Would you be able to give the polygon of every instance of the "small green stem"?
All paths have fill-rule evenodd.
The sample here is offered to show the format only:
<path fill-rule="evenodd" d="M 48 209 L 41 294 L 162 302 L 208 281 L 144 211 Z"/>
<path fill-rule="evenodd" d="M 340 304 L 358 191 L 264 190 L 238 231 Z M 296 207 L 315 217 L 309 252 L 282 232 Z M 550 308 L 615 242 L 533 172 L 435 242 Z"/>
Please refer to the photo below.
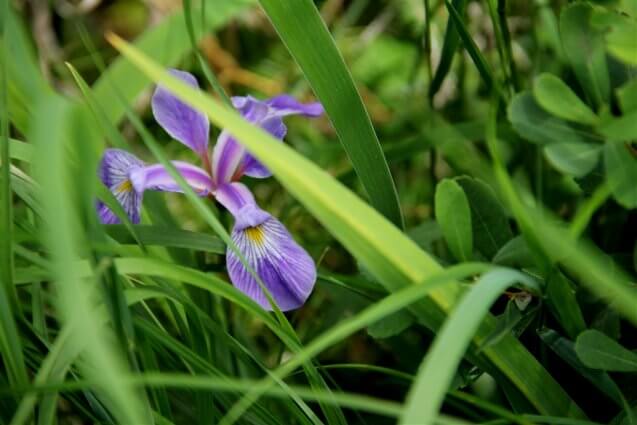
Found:
<path fill-rule="evenodd" d="M 513 57 L 511 38 L 506 17 L 506 0 L 498 0 L 497 9 L 500 25 L 501 32 L 504 44 L 506 58 L 509 64 L 510 70 L 510 77 L 513 87 L 516 92 L 520 89 L 520 84 L 516 66 Z"/>
<path fill-rule="evenodd" d="M 208 65 L 205 59 L 198 48 L 195 36 L 192 18 L 191 0 L 184 0 L 184 18 L 185 16 L 187 30 L 194 53 L 201 69 L 209 83 L 215 92 L 228 107 L 233 108 L 231 100 Z"/>
<path fill-rule="evenodd" d="M 570 234 L 574 239 L 578 239 L 588 225 L 594 213 L 606 200 L 611 194 L 611 189 L 609 185 L 603 182 L 592 195 L 582 206 L 577 212 L 569 229 Z"/>

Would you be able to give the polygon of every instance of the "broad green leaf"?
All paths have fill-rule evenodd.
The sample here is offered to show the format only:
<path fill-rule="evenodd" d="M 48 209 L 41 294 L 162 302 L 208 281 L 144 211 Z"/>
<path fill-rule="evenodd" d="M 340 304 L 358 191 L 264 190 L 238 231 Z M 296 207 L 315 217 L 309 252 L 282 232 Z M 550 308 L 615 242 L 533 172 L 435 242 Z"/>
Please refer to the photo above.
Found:
<path fill-rule="evenodd" d="M 511 270 L 502 269 L 489 272 L 480 278 L 460 301 L 438 333 L 432 345 L 420 366 L 415 380 L 408 394 L 404 411 L 401 417 L 400 424 L 433 424 L 459 364 L 482 320 L 488 313 L 491 306 L 506 288 L 516 283 L 523 283 L 535 289 L 536 283 L 521 273 Z"/>
<path fill-rule="evenodd" d="M 596 9 L 591 19 L 591 23 L 594 28 L 604 33 L 607 49 L 610 54 L 629 65 L 637 65 L 637 21 L 637 17 L 633 16 L 632 18 L 606 9 Z"/>
<path fill-rule="evenodd" d="M 637 110 L 632 111 L 627 113 L 620 117 L 614 117 L 610 116 L 603 120 L 605 121 L 598 127 L 599 132 L 612 141 L 617 142 L 623 141 L 624 142 L 630 142 L 637 139 Z"/>
<path fill-rule="evenodd" d="M 456 181 L 463 189 L 468 199 L 471 210 L 471 220 L 473 232 L 473 239 L 476 249 L 480 251 L 486 257 L 490 259 L 513 237 L 505 210 L 493 191 L 490 187 L 480 180 L 467 177 L 460 177 Z"/>
<path fill-rule="evenodd" d="M 309 0 L 298 0 L 291 2 L 276 0 L 259 0 L 262 6 L 282 40 L 300 67 L 316 95 L 322 103 L 357 174 L 370 200 L 370 204 L 401 229 L 404 227 L 402 215 L 395 186 L 386 161 L 368 114 L 344 61 L 313 2 Z"/>
<path fill-rule="evenodd" d="M 553 351 L 579 374 L 593 384 L 598 389 L 618 405 L 621 406 L 621 400 L 622 396 L 620 391 L 616 384 L 607 373 L 589 368 L 581 362 L 576 353 L 575 348 L 575 344 L 570 340 L 561 336 L 553 330 L 546 328 L 538 332 L 538 333 L 543 342 L 549 346 Z"/>
<path fill-rule="evenodd" d="M 521 137 L 529 141 L 542 145 L 554 143 L 584 143 L 589 142 L 593 143 L 598 140 L 592 136 L 589 131 L 580 131 L 565 121 L 550 114 L 540 107 L 530 92 L 523 92 L 516 95 L 512 100 L 508 107 L 507 112 L 508 118 L 516 131 Z"/>
<path fill-rule="evenodd" d="M 584 124 L 594 125 L 598 119 L 594 112 L 559 78 L 551 74 L 544 73 L 534 79 L 533 90 L 533 94 L 536 101 L 540 106 L 553 115 L 566 120 Z"/>
<path fill-rule="evenodd" d="M 428 277 L 441 271 L 442 267 L 406 237 L 402 232 L 345 187 L 314 164 L 260 129 L 249 125 L 235 112 L 225 108 L 205 94 L 195 90 L 172 77 L 156 64 L 120 39 L 112 37 L 111 42 L 155 81 L 161 84 L 194 107 L 206 112 L 212 122 L 225 128 L 240 140 L 248 150 L 267 166 L 286 189 L 302 203 L 390 292 L 421 282 Z M 539 411 L 546 412 L 581 414 L 557 383 L 515 339 L 506 336 L 498 345 L 485 350 L 485 357 L 514 382 L 519 389 Z M 445 311 L 449 311 L 456 300 L 460 287 L 456 284 L 434 290 L 429 298 L 414 305 L 411 309 L 421 320 L 434 329 L 441 324 Z M 483 339 L 494 324 L 490 316 L 475 338 L 479 341 Z"/>
<path fill-rule="evenodd" d="M 598 163 L 600 154 L 602 150 L 602 146 L 598 144 L 594 145 L 586 143 L 553 143 L 543 148 L 544 153 L 551 164 L 561 172 L 576 177 L 583 177 L 593 170 Z"/>
<path fill-rule="evenodd" d="M 619 103 L 621 109 L 624 115 L 626 115 L 633 111 L 637 110 L 637 78 L 633 78 L 616 90 Z"/>
<path fill-rule="evenodd" d="M 637 174 L 637 159 L 626 144 L 618 142 L 607 142 L 604 148 L 604 161 L 606 172 L 607 180 L 615 199 L 622 205 L 627 208 L 633 208 L 637 207 Z"/>
<path fill-rule="evenodd" d="M 467 198 L 462 188 L 454 181 L 449 179 L 445 179 L 437 185 L 435 196 L 435 213 L 437 221 L 442 229 L 443 235 L 451 252 L 458 261 L 470 261 L 473 251 L 473 238 L 472 231 L 471 212 Z"/>
<path fill-rule="evenodd" d="M 560 34 L 565 54 L 580 84 L 589 97 L 592 103 L 598 108 L 610 98 L 610 79 L 607 66 L 603 34 L 591 25 L 591 18 L 593 14 L 593 6 L 585 2 L 579 2 L 566 6 L 562 11 L 560 17 Z"/>
<path fill-rule="evenodd" d="M 414 323 L 414 319 L 413 315 L 406 311 L 398 311 L 379 320 L 371 324 L 367 329 L 369 335 L 376 339 L 382 339 L 391 337 L 400 334 Z"/>
<path fill-rule="evenodd" d="M 555 217 L 547 218 L 546 212 L 534 207 L 533 203 L 524 203 L 499 157 L 497 145 L 497 127 L 495 126 L 498 108 L 497 102 L 493 102 L 491 110 L 491 118 L 487 127 L 487 138 L 488 146 L 494 160 L 495 175 L 502 195 L 524 233 L 527 242 L 531 241 L 538 255 L 560 263 L 578 278 L 581 283 L 633 323 L 637 325 L 637 311 L 634 307 L 637 303 L 637 292 L 625 283 L 632 281 L 621 268 L 615 267 L 609 270 L 607 257 L 589 243 L 575 239 Z M 541 262 L 547 259 L 540 258 Z"/>
<path fill-rule="evenodd" d="M 586 329 L 586 323 L 576 297 L 575 292 L 571 284 L 561 272 L 557 270 L 548 278 L 545 297 L 550 309 L 568 336 L 574 339 L 580 333 Z"/>
<path fill-rule="evenodd" d="M 626 19 L 622 19 L 624 25 L 613 26 L 610 31 L 606 36 L 606 41 L 609 52 L 617 58 L 633 66 L 637 65 L 637 37 L 634 36 L 637 34 L 637 22 Z"/>
<path fill-rule="evenodd" d="M 534 264 L 534 259 L 527 243 L 522 235 L 518 235 L 511 239 L 502 246 L 492 259 L 493 263 L 504 266 L 522 268 L 530 266 Z"/>
<path fill-rule="evenodd" d="M 97 103 L 103 107 L 105 115 L 110 122 L 116 125 L 121 121 L 127 111 L 119 97 L 120 93 L 130 105 L 146 87 L 150 87 L 152 81 L 124 58 L 120 57 L 111 64 L 106 71 L 96 82 L 93 87 Z M 154 57 L 160 63 L 165 66 L 175 66 L 184 55 L 191 50 L 183 9 L 166 18 L 159 25 L 145 32 L 135 42 L 135 46 L 143 52 Z M 206 30 L 215 30 L 220 28 L 250 5 L 255 4 L 255 0 L 220 0 L 214 2 L 214 13 L 210 11 L 204 14 Z M 203 30 L 197 33 L 200 37 L 206 34 Z M 113 90 L 113 85 L 119 89 L 119 94 Z M 201 13 L 200 9 L 196 9 L 198 17 Z"/>
<path fill-rule="evenodd" d="M 580 360 L 589 368 L 617 372 L 637 372 L 637 354 L 625 348 L 603 333 L 596 330 L 588 330 L 581 333 L 577 338 L 575 346 L 575 350 Z"/>

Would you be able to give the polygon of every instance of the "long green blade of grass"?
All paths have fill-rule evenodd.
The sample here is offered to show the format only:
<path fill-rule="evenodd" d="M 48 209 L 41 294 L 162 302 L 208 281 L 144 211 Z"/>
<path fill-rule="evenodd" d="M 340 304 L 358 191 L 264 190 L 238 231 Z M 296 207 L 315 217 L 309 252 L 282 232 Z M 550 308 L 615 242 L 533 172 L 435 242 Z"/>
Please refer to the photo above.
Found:
<path fill-rule="evenodd" d="M 3 48 L 0 53 L 0 159 L 0 235 L 0 288 L 0 351 L 8 374 L 9 382 L 15 385 L 23 384 L 29 382 L 22 350 L 22 343 L 20 339 L 15 318 L 19 311 L 16 289 L 13 284 L 14 265 L 13 256 L 13 227 L 12 204 L 13 206 L 10 167 L 11 161 L 9 135 L 9 117 L 7 92 L 8 82 L 7 62 L 9 58 L 7 50 Z M 0 27 L 2 31 L 1 38 L 3 43 L 7 43 L 8 7 L 8 2 L 3 2 L 0 6 Z"/>
<path fill-rule="evenodd" d="M 418 375 L 410 390 L 400 423 L 404 425 L 418 423 L 424 425 L 433 424 L 459 364 L 482 320 L 488 313 L 491 306 L 506 288 L 516 283 L 521 282 L 537 289 L 536 284 L 527 276 L 512 270 L 494 270 L 484 275 L 460 301 L 441 329 L 419 369 Z"/>
<path fill-rule="evenodd" d="M 70 343 L 73 330 L 70 326 L 65 326 L 59 333 L 56 339 L 50 348 L 49 352 L 40 365 L 40 368 L 34 378 L 33 383 L 37 385 L 59 381 L 63 381 L 67 368 L 75 361 L 81 350 L 80 345 Z M 11 421 L 11 425 L 19 425 L 27 422 L 37 401 L 37 394 L 27 393 L 22 399 Z"/>
<path fill-rule="evenodd" d="M 150 372 L 142 375 L 127 377 L 123 384 L 133 386 L 146 386 L 207 390 L 236 393 L 244 392 L 250 389 L 255 385 L 255 381 L 244 379 L 238 380 L 225 377 L 219 378 L 208 375 L 200 375 L 196 376 L 184 374 L 170 373 L 154 373 Z M 397 417 L 401 411 L 401 406 L 395 402 L 367 396 L 342 392 L 334 394 L 305 387 L 290 386 L 291 390 L 303 399 L 356 409 L 391 417 Z M 29 388 L 25 387 L 21 390 L 34 391 L 48 391 L 52 390 L 73 391 L 94 387 L 97 383 L 96 381 L 84 381 L 80 380 L 62 384 L 42 385 Z M 268 391 L 268 395 L 278 398 L 289 398 L 288 392 L 280 388 L 273 388 Z"/>
<path fill-rule="evenodd" d="M 333 40 L 312 1 L 308 0 L 285 1 L 277 0 L 260 0 L 261 5 L 290 52 L 303 71 L 308 81 L 321 101 L 335 128 L 341 142 L 354 168 L 374 207 L 398 227 L 403 228 L 403 219 L 395 186 L 377 137 L 353 80 Z"/>
<path fill-rule="evenodd" d="M 500 91 L 498 83 L 494 76 L 490 66 L 482 54 L 462 20 L 462 18 L 460 14 L 449 0 L 445 0 L 445 3 L 450 15 L 450 20 L 454 22 L 459 36 L 463 42 L 466 51 L 467 51 L 479 72 L 488 90 L 494 89 L 499 92 Z"/>
<path fill-rule="evenodd" d="M 454 21 L 450 16 L 447 22 L 447 27 L 445 33 L 441 56 L 438 66 L 435 71 L 434 75 L 429 87 L 429 96 L 431 100 L 442 86 L 442 84 L 448 73 L 451 68 L 454 56 L 458 47 L 460 40 Z M 465 7 L 467 2 L 466 0 L 454 0 L 453 5 L 461 17 L 464 13 Z"/>
<path fill-rule="evenodd" d="M 457 280 L 487 270 L 489 266 L 482 264 L 476 264 L 466 263 L 451 269 L 440 272 L 419 285 L 413 285 L 392 294 L 368 307 L 353 317 L 337 325 L 315 339 L 289 361 L 277 369 L 273 374 L 277 378 L 282 379 L 304 363 L 337 342 L 365 327 L 407 307 L 418 300 L 425 297 L 436 288 L 445 284 L 452 283 Z M 276 382 L 269 376 L 257 385 L 229 411 L 219 425 L 229 425 L 235 422 L 246 409 L 262 394 Z"/>
<path fill-rule="evenodd" d="M 220 238 L 207 234 L 188 231 L 165 226 L 143 225 L 133 225 L 136 235 L 143 244 L 151 246 L 155 245 L 188 249 L 207 252 L 223 255 L 226 251 L 226 246 Z M 110 225 L 105 227 L 108 235 L 120 243 L 125 244 L 135 244 L 136 242 L 127 228 L 123 225 Z"/>
<path fill-rule="evenodd" d="M 11 2 L 2 1 L 3 9 L 0 18 L 3 22 L 3 34 L 0 40 L 0 48 L 2 52 L 2 58 L 9 84 L 2 90 L 8 97 L 7 109 L 3 108 L 8 114 L 15 127 L 24 133 L 28 130 L 29 122 L 34 119 L 32 107 L 40 97 L 51 93 L 52 91 L 42 76 L 39 70 L 34 50 L 29 39 L 28 30 L 24 28 L 20 19 L 14 11 Z"/>
<path fill-rule="evenodd" d="M 51 254 L 51 267 L 57 291 L 57 309 L 62 319 L 74 329 L 71 342 L 82 343 L 85 348 L 81 369 L 88 379 L 94 380 L 101 400 L 106 403 L 119 422 L 141 424 L 150 423 L 144 412 L 143 402 L 139 394 L 124 379 L 128 372 L 122 354 L 113 344 L 113 335 L 95 313 L 96 287 L 94 280 L 83 278 L 77 260 L 87 245 L 79 228 L 78 200 L 82 199 L 83 194 L 75 193 L 69 182 L 84 179 L 90 181 L 91 177 L 84 176 L 90 171 L 76 168 L 69 158 L 69 152 L 83 151 L 72 144 L 74 140 L 90 144 L 94 135 L 89 129 L 87 112 L 58 97 L 49 97 L 38 107 L 38 116 L 48 118 L 38 120 L 31 133 L 31 138 L 37 149 L 35 165 L 38 181 L 42 186 L 41 197 L 47 213 L 43 242 Z M 94 168 L 89 175 L 95 179 Z"/>
<path fill-rule="evenodd" d="M 222 126 L 243 142 L 247 149 L 269 168 L 289 192 L 299 199 L 391 293 L 410 284 L 416 284 L 441 270 L 441 266 L 382 216 L 314 164 L 278 142 L 264 131 L 248 125 L 238 114 L 222 106 L 205 94 L 190 88 L 169 75 L 159 66 L 120 39 L 112 37 L 111 42 L 155 81 L 165 86 L 183 100 L 199 110 L 205 111 L 215 124 Z M 579 412 L 565 392 L 526 350 L 513 337 L 507 336 L 497 344 L 485 350 L 485 355 L 528 399 L 541 412 L 548 414 L 575 414 Z M 450 311 L 456 300 L 460 287 L 456 284 L 433 291 L 430 300 L 417 303 L 414 308 L 422 321 L 432 328 L 438 327 L 442 322 L 445 312 Z M 486 338 L 494 325 L 489 317 L 476 336 L 477 343 Z"/>

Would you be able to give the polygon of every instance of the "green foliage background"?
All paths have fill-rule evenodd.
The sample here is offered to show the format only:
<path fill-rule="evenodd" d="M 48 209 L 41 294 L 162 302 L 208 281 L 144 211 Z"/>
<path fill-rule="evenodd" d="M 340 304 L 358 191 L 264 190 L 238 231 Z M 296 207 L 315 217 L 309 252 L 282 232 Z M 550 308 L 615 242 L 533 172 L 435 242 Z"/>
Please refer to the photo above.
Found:
<path fill-rule="evenodd" d="M 637 424 L 637 291 L 634 283 L 637 267 L 637 5 L 634 0 L 561 2 L 396 0 L 392 1 L 344 0 L 213 0 L 180 4 L 123 0 L 89 3 L 1 1 L 0 154 L 0 423 L 233 424 L 405 424 L 461 423 Z M 318 283 L 306 306 L 292 313 L 268 313 L 228 283 L 224 260 L 231 218 L 208 199 L 201 199 L 179 178 L 186 195 L 147 193 L 141 225 L 132 225 L 96 176 L 98 160 L 107 145 L 128 149 L 150 162 L 193 158 L 154 124 L 148 108 L 151 87 L 160 82 L 189 104 L 206 112 L 216 129 L 226 128 L 274 173 L 274 179 L 247 182 L 264 208 L 280 218 L 319 264 Z M 313 121 L 290 119 L 287 144 L 281 144 L 225 106 L 228 93 L 267 97 L 284 92 L 324 103 L 327 117 Z M 193 71 L 208 93 L 201 95 L 163 72 L 167 66 Z M 94 208 L 99 197 L 123 218 L 123 225 L 99 225 Z"/>

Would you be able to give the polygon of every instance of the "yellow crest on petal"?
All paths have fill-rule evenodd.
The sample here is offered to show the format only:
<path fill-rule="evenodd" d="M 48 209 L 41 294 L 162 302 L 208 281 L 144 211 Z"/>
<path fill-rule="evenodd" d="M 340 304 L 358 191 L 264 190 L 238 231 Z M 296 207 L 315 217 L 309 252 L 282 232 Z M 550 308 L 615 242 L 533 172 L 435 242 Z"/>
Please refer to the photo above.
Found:
<path fill-rule="evenodd" d="M 258 245 L 262 245 L 264 242 L 265 237 L 264 232 L 262 228 L 262 226 L 256 226 L 254 227 L 249 227 L 244 230 L 245 233 L 248 239 L 252 242 Z"/>
<path fill-rule="evenodd" d="M 115 190 L 117 193 L 121 193 L 128 192 L 132 191 L 132 184 L 130 180 L 128 179 L 124 180 Z"/>

